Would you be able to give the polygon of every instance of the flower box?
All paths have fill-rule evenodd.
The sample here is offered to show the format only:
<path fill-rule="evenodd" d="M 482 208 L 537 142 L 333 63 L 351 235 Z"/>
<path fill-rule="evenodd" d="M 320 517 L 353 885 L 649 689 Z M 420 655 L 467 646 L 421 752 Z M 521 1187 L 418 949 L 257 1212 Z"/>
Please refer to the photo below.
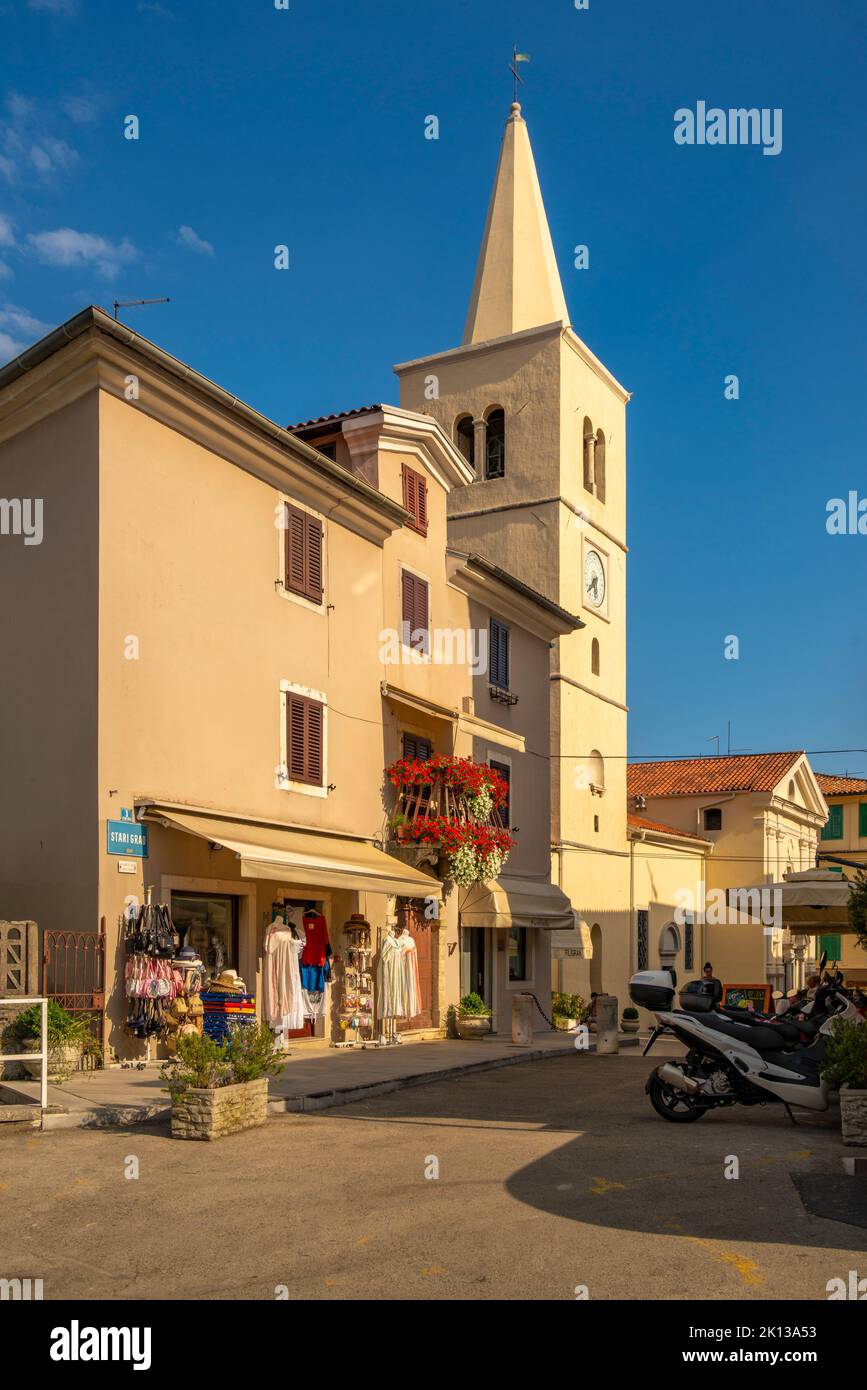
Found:
<path fill-rule="evenodd" d="M 209 1089 L 190 1088 L 173 1101 L 171 1112 L 171 1132 L 173 1138 L 200 1140 L 213 1140 L 263 1125 L 267 1122 L 268 1088 L 267 1077 L 258 1080 Z"/>
<path fill-rule="evenodd" d="M 848 1085 L 843 1085 L 840 1090 L 840 1096 L 842 1135 L 844 1144 L 850 1146 L 867 1147 L 867 1089 L 855 1089 Z"/>

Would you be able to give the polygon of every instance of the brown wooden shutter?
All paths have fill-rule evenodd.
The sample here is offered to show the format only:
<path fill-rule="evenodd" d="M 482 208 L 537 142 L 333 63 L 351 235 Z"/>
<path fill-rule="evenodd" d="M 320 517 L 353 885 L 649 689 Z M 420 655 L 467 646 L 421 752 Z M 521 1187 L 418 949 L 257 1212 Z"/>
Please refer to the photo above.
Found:
<path fill-rule="evenodd" d="M 417 649 L 425 652 L 429 650 L 428 629 L 429 625 L 428 590 L 428 583 L 407 571 L 402 571 L 402 622 L 408 625 L 409 633 L 409 644 Z"/>
<path fill-rule="evenodd" d="M 322 703 L 288 692 L 286 703 L 287 731 L 287 766 L 290 780 L 321 786 L 323 778 L 323 720 L 324 708 Z"/>
<path fill-rule="evenodd" d="M 428 523 L 427 512 L 427 479 L 404 463 L 403 468 L 403 502 L 405 509 L 412 515 L 413 521 L 408 525 L 426 536 Z"/>
<path fill-rule="evenodd" d="M 323 591 L 322 576 L 323 530 L 321 521 L 291 504 L 286 505 L 286 576 L 285 581 L 287 589 L 316 603 L 321 603 Z"/>

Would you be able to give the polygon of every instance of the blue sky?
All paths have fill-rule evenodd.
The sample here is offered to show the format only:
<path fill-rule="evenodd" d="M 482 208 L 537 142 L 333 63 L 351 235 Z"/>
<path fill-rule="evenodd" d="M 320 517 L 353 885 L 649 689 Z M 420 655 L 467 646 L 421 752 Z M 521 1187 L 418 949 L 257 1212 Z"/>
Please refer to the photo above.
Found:
<path fill-rule="evenodd" d="M 397 0 L 290 0 L 287 12 L 267 0 L 0 0 L 0 357 L 5 358 L 88 303 L 169 294 L 172 304 L 126 312 L 127 322 L 280 422 L 399 395 L 391 364 L 459 343 L 510 90 L 507 62 L 514 42 L 531 56 L 523 98 L 574 327 L 635 396 L 629 410 L 631 752 L 650 756 L 711 752 L 713 734 L 737 748 L 866 748 L 867 668 L 863 628 L 867 582 L 867 536 L 829 536 L 824 526 L 828 499 L 866 493 L 864 90 L 859 10 L 847 0 L 732 0 L 723 6 L 595 0 L 582 12 L 569 0 L 438 0 L 434 6 Z M 783 149 L 675 145 L 673 113 L 696 104 L 783 108 Z M 815 755 L 814 766 L 867 774 L 867 754 Z M 275 244 L 290 246 L 292 271 L 273 271 Z M 573 270 L 571 247 L 590 246 L 590 270 Z M 441 140 L 424 140 L 424 118 L 439 115 Z M 125 115 L 140 117 L 140 140 L 123 139 Z M 739 636 L 740 660 L 723 659 L 726 635 Z M 724 400 L 724 377 L 739 377 L 740 400 Z"/>

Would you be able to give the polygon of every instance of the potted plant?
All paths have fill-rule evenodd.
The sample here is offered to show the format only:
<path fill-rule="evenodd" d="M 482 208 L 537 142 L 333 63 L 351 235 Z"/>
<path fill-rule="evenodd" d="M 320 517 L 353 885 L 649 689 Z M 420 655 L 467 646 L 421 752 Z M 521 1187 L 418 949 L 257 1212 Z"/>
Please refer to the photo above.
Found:
<path fill-rule="evenodd" d="M 839 1088 L 843 1143 L 852 1146 L 867 1146 L 867 1025 L 839 1019 L 834 1022 L 832 1032 L 827 1041 L 826 1059 L 822 1069 L 823 1077 L 830 1087 Z"/>
<path fill-rule="evenodd" d="M 178 1038 L 178 1056 L 163 1066 L 163 1073 L 171 1100 L 171 1131 L 174 1138 L 212 1140 L 265 1124 L 267 1119 L 268 1075 L 279 1073 L 284 1065 L 276 1048 L 274 1036 L 266 1024 L 246 1025 L 230 1025 L 229 1037 L 222 1045 L 205 1035 L 190 1034 Z"/>
<path fill-rule="evenodd" d="M 455 1024 L 459 1039 L 471 1040 L 490 1033 L 492 1024 L 491 1011 L 478 993 L 469 993 L 461 999 L 456 1015 Z"/>
<path fill-rule="evenodd" d="M 556 1029 L 563 1031 L 574 1031 L 578 1026 L 586 1018 L 587 1010 L 586 1002 L 581 995 L 561 992 L 553 992 L 552 997 L 552 1020 Z"/>
<path fill-rule="evenodd" d="M 98 1046 L 90 1031 L 87 1021 L 68 1012 L 53 1000 L 49 1000 L 47 1011 L 48 1076 L 52 1081 L 64 1080 L 79 1067 L 83 1054 L 99 1052 Z M 22 1053 L 40 1052 L 42 1005 L 34 1004 L 23 1010 L 9 1026 L 8 1033 L 20 1046 Z M 22 1059 L 22 1065 L 28 1076 L 38 1079 L 41 1075 L 42 1061 L 29 1062 Z"/>
<path fill-rule="evenodd" d="M 640 1020 L 638 1010 L 630 1006 L 623 1009 L 621 1020 L 621 1028 L 624 1033 L 634 1033 L 638 1032 L 640 1025 Z"/>

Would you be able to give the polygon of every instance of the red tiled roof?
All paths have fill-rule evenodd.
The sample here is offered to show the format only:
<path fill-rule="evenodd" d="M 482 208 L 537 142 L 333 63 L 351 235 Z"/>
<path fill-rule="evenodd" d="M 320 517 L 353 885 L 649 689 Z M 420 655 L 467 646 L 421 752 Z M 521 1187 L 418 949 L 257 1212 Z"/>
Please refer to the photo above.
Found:
<path fill-rule="evenodd" d="M 639 829 L 654 831 L 685 838 L 707 844 L 712 843 L 695 833 L 689 832 L 680 828 L 653 821 L 637 815 L 629 814 L 627 818 L 629 825 Z"/>
<path fill-rule="evenodd" d="M 772 791 L 802 754 L 796 751 L 762 754 L 748 754 L 632 764 L 628 766 L 628 795 L 663 796 L 701 795 L 734 791 Z"/>
<path fill-rule="evenodd" d="M 867 792 L 867 779 L 834 774 L 817 773 L 816 777 L 820 788 L 824 795 L 839 795 L 863 793 Z"/>
<path fill-rule="evenodd" d="M 337 422 L 344 419 L 378 411 L 382 409 L 381 403 L 321 416 L 313 419 L 286 426 L 287 431 L 292 433 L 311 428 Z"/>

